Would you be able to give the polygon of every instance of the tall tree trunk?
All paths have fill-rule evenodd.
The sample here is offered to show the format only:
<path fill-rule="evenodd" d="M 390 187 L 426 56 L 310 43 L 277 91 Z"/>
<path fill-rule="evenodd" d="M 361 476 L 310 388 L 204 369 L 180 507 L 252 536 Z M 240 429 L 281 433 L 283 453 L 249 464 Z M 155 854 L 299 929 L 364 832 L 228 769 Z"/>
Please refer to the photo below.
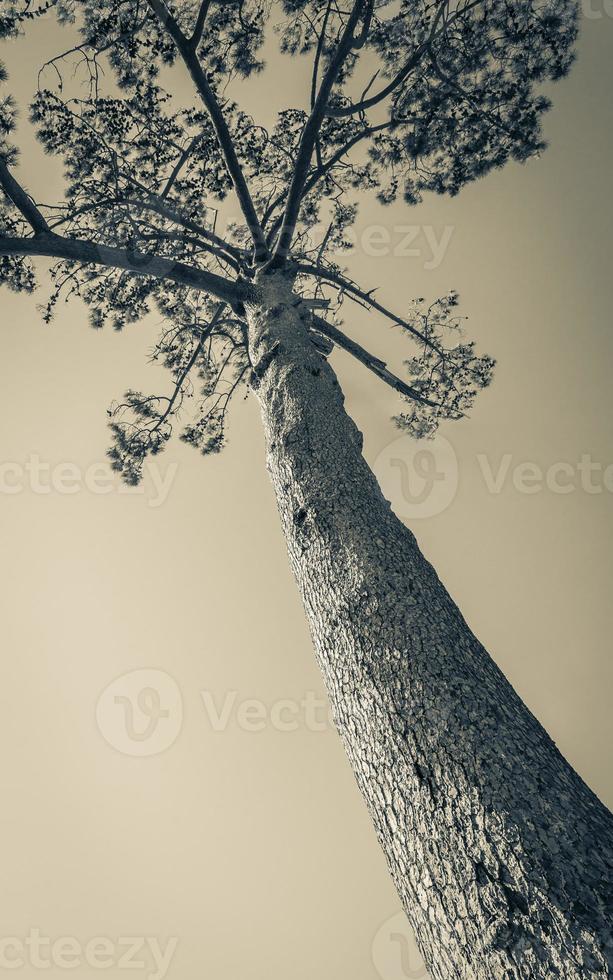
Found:
<path fill-rule="evenodd" d="M 314 348 L 305 327 L 309 314 L 280 273 L 260 277 L 258 301 L 247 309 L 254 387 L 263 413 L 268 463 L 292 565 L 301 592 L 336 723 L 432 980 L 495 980 L 612 977 L 613 817 L 567 762 L 476 639 L 407 528 L 395 516 L 361 454 L 362 436 L 343 408 L 343 396 L 332 369 Z"/>

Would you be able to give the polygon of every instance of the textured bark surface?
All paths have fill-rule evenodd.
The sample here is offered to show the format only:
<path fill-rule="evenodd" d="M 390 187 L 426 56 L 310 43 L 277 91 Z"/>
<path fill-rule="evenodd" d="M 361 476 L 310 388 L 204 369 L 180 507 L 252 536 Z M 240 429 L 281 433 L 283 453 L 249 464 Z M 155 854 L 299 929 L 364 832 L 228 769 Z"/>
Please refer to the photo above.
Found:
<path fill-rule="evenodd" d="M 298 582 L 338 728 L 432 980 L 495 980 L 612 977 L 613 817 L 568 764 L 474 636 L 428 562 L 422 557 L 412 533 L 396 518 L 361 454 L 362 436 L 344 410 L 342 393 L 332 369 L 311 343 L 305 328 L 309 314 L 279 274 L 259 279 L 260 297 L 247 311 L 254 386 L 261 408 L 266 435 L 267 457 L 293 570 Z"/>

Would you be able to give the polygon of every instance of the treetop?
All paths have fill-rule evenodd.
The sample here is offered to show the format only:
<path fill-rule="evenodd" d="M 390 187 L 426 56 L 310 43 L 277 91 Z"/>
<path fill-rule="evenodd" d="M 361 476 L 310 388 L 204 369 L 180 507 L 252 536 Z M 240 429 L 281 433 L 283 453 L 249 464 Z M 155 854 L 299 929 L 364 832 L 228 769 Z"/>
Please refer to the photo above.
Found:
<path fill-rule="evenodd" d="M 63 161 L 64 200 L 41 203 L 19 183 L 17 106 L 4 70 L 0 74 L 0 279 L 12 289 L 30 291 L 35 288 L 34 255 L 51 257 L 53 289 L 42 315 L 49 321 L 60 296 L 78 295 L 88 306 L 93 327 L 110 322 L 117 329 L 141 319 L 154 306 L 168 323 L 155 353 L 171 371 L 175 391 L 169 396 L 145 396 L 131 391 L 112 409 L 113 461 L 128 480 L 137 480 L 145 455 L 163 449 L 184 399 L 199 387 L 198 412 L 182 435 L 206 453 L 222 447 L 227 404 L 250 373 L 242 307 L 259 269 L 288 269 L 302 298 L 323 308 L 310 322 L 314 341 L 326 355 L 333 344 L 345 349 L 399 391 L 409 404 L 396 421 L 417 436 L 432 435 L 441 419 L 462 417 L 492 376 L 493 360 L 476 354 L 473 344 L 449 339 L 460 326 L 455 292 L 431 304 L 409 304 L 400 317 L 373 298 L 372 284 L 356 284 L 338 257 L 352 248 L 347 236 L 364 194 L 375 194 L 381 204 L 418 204 L 425 193 L 457 194 L 465 185 L 512 160 L 525 162 L 545 149 L 540 122 L 549 105 L 541 84 L 562 77 L 572 64 L 578 22 L 576 0 L 220 0 L 13 0 L 0 15 L 0 38 L 15 39 L 43 17 L 57 17 L 68 43 L 41 65 L 28 116 L 45 151 Z M 241 108 L 241 94 L 250 77 L 266 70 L 271 43 L 283 58 L 307 62 L 309 82 L 299 105 L 284 107 L 268 126 Z M 414 349 L 405 364 L 409 377 L 404 382 L 339 329 L 341 306 L 349 298 L 404 330 Z M 231 195 L 242 217 L 222 234 L 216 228 L 220 202 Z M 191 99 L 180 103 L 175 89 L 178 77 L 189 80 Z"/>

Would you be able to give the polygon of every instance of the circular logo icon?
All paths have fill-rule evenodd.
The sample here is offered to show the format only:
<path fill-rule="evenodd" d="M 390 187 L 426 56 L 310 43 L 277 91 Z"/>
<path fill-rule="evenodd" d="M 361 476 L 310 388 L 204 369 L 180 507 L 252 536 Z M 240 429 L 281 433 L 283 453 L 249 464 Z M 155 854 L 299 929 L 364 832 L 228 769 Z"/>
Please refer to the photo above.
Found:
<path fill-rule="evenodd" d="M 428 972 L 420 955 L 411 929 L 404 913 L 401 911 L 383 923 L 375 936 L 372 947 L 372 955 L 373 963 L 381 980 L 420 980 L 428 978 Z"/>
<path fill-rule="evenodd" d="M 167 673 L 157 669 L 145 668 L 127 672 L 110 683 L 101 693 L 96 706 L 96 721 L 101 734 L 112 747 L 124 754 L 141 757 L 159 754 L 171 746 L 178 736 L 182 725 L 183 713 L 182 697 L 176 681 Z"/>
<path fill-rule="evenodd" d="M 452 502 L 458 489 L 458 466 L 456 454 L 448 440 L 439 435 L 430 440 L 417 440 L 408 435 L 403 435 L 384 448 L 376 458 L 373 469 L 383 491 L 398 516 L 410 519 L 432 517 L 442 513 Z"/>

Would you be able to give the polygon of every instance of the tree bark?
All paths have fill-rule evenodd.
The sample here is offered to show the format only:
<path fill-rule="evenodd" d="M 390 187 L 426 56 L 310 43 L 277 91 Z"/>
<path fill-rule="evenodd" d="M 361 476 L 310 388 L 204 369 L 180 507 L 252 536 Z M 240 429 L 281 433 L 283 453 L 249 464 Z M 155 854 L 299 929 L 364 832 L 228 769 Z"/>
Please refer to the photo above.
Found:
<path fill-rule="evenodd" d="M 433 980 L 542 980 L 613 976 L 613 817 L 563 757 L 472 633 L 410 532 L 395 516 L 361 454 L 362 436 L 343 408 L 343 396 L 333 371 L 313 345 L 306 330 L 309 314 L 281 273 L 259 277 L 256 300 L 247 307 L 252 382 L 262 411 L 269 467 L 292 566 L 300 589 L 335 720 L 404 907 Z"/>

